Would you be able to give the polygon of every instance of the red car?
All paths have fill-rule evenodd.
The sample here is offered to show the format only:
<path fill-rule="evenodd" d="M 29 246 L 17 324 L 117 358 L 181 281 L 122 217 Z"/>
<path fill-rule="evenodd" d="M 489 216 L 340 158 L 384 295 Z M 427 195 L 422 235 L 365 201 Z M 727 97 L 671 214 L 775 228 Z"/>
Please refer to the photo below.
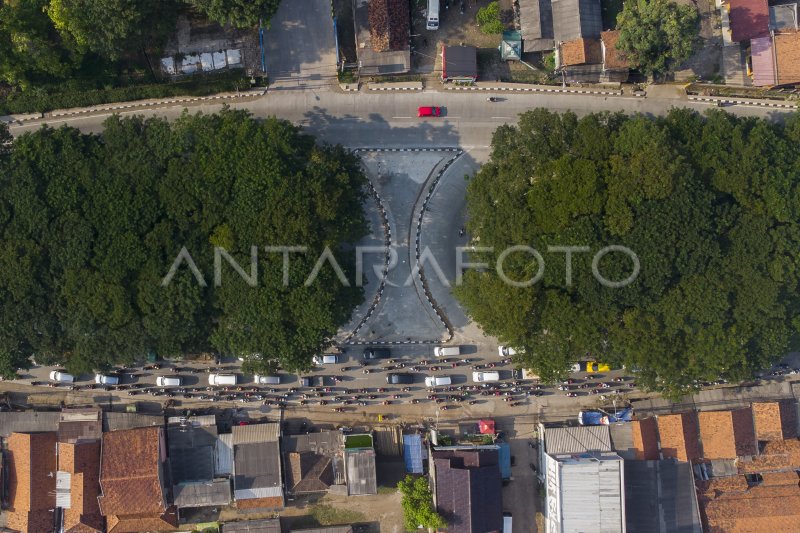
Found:
<path fill-rule="evenodd" d="M 439 117 L 441 114 L 441 107 L 424 106 L 418 108 L 418 117 Z"/>

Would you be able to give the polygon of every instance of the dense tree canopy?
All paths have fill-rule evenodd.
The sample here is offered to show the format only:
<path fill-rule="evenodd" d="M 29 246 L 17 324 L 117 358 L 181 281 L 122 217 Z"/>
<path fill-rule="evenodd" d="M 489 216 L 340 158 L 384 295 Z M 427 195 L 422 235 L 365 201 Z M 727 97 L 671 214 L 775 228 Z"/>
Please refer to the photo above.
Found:
<path fill-rule="evenodd" d="M 420 526 L 437 530 L 446 528 L 447 524 L 443 517 L 437 513 L 433 506 L 432 499 L 432 494 L 426 477 L 416 477 L 408 475 L 397 484 L 402 496 L 402 506 L 404 514 L 404 526 L 407 531 L 416 531 Z"/>
<path fill-rule="evenodd" d="M 672 71 L 692 55 L 699 35 L 699 17 L 696 7 L 688 5 L 678 5 L 672 0 L 631 0 L 625 2 L 622 12 L 618 15 L 617 26 L 621 34 L 616 46 L 624 53 L 631 65 L 647 74 L 661 74 Z"/>
<path fill-rule="evenodd" d="M 333 269 L 326 262 L 314 283 L 305 283 L 324 247 L 329 247 L 344 268 L 348 263 L 340 252 L 342 246 L 360 237 L 366 228 L 362 208 L 364 178 L 356 157 L 339 147 L 321 147 L 286 121 L 273 119 L 258 123 L 243 112 L 225 111 L 216 115 L 185 116 L 171 125 L 164 120 L 114 117 L 108 120 L 102 137 L 82 134 L 73 128 L 45 129 L 18 137 L 10 152 L 0 156 L 0 343 L 0 371 L 7 376 L 33 354 L 39 362 L 60 362 L 76 373 L 143 358 L 151 350 L 164 357 L 208 351 L 240 356 L 257 355 L 251 369 L 262 368 L 273 359 L 292 369 L 309 367 L 311 356 L 323 348 L 361 298 L 360 289 L 339 284 Z M 215 247 L 222 247 L 250 275 L 252 246 L 257 247 L 257 284 L 251 287 L 220 253 L 221 285 L 216 285 L 214 273 Z M 266 253 L 264 246 L 305 246 L 307 253 L 290 253 L 289 284 L 284 286 L 282 253 Z M 205 287 L 200 284 L 184 259 L 166 287 L 161 284 L 184 246 L 201 273 Z"/>
<path fill-rule="evenodd" d="M 194 6 L 211 19 L 222 24 L 230 24 L 236 27 L 256 27 L 261 19 L 266 25 L 279 8 L 281 0 L 185 0 L 190 4 Z"/>
<path fill-rule="evenodd" d="M 687 110 L 674 110 L 661 119 L 598 113 L 579 119 L 572 113 L 556 114 L 540 109 L 522 114 L 518 127 L 502 126 L 494 133 L 491 158 L 470 183 L 468 192 L 469 228 L 483 246 L 496 248 L 482 257 L 492 265 L 505 247 L 523 244 L 540 251 L 545 267 L 540 282 L 520 289 L 503 282 L 494 268 L 468 272 L 457 293 L 471 315 L 487 330 L 505 343 L 525 349 L 517 362 L 551 380 L 564 375 L 570 363 L 588 356 L 636 370 L 643 385 L 676 394 L 693 386 L 695 380 L 745 379 L 793 347 L 800 305 L 798 293 L 800 230 L 800 153 L 795 149 L 800 138 L 800 121 L 795 115 L 785 126 L 750 118 L 740 118 L 715 110 L 704 117 Z M 626 246 L 637 255 L 641 269 L 633 283 L 621 288 L 604 287 L 592 274 L 593 256 L 608 245 Z M 621 281 L 634 273 L 634 261 L 624 253 L 612 252 L 598 259 L 597 270 L 608 280 Z M 535 256 L 524 251 L 509 254 L 503 264 L 504 275 L 515 281 L 531 279 L 540 266 Z M 547 251 L 549 246 L 586 246 L 588 251 L 572 253 L 572 285 L 566 281 L 564 252 Z"/>

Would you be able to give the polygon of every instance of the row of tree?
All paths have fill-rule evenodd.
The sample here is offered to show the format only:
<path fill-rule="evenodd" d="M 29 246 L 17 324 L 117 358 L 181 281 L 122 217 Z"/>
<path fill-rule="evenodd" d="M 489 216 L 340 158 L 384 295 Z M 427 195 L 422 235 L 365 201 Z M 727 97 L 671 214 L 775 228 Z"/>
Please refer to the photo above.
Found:
<path fill-rule="evenodd" d="M 327 246 L 348 274 L 354 261 L 346 262 L 340 249 L 364 235 L 366 224 L 362 208 L 364 178 L 357 157 L 337 146 L 321 146 L 287 122 L 275 119 L 258 122 L 243 112 L 227 110 L 215 115 L 186 116 L 173 123 L 157 119 L 110 117 L 101 136 L 86 135 L 73 128 L 43 129 L 18 137 L 12 145 L 0 142 L 0 335 L 0 375 L 11 376 L 34 356 L 39 363 L 62 363 L 71 371 L 81 373 L 143 358 L 152 351 L 163 357 L 208 352 L 250 357 L 253 371 L 275 360 L 288 369 L 305 369 L 348 317 L 363 295 L 350 278 L 350 288 L 339 281 L 333 268 L 325 262 L 314 283 L 305 283 Z M 214 279 L 215 247 L 222 248 L 238 263 L 246 276 L 240 275 L 220 251 L 221 284 Z M 303 246 L 306 253 L 291 253 L 285 275 L 283 253 L 266 253 L 264 246 Z M 184 247 L 187 252 L 168 284 L 164 280 Z M 257 273 L 250 269 L 253 246 L 257 247 Z M 198 269 L 202 281 L 192 272 L 189 256 Z"/>
<path fill-rule="evenodd" d="M 277 10 L 281 0 L 155 0 L 151 1 L 129 0 L 2 0 L 0 4 L 0 79 L 12 86 L 26 87 L 38 82 L 47 82 L 97 70 L 97 64 L 117 60 L 124 56 L 135 56 L 140 50 L 163 42 L 174 29 L 177 15 L 181 9 L 189 8 L 213 21 L 238 27 L 255 27 L 262 19 L 266 24 Z"/>
<path fill-rule="evenodd" d="M 656 119 L 618 114 L 591 114 L 579 119 L 574 113 L 555 114 L 539 108 L 521 115 L 518 126 L 502 126 L 493 135 L 491 159 L 472 180 L 468 188 L 469 228 L 480 246 L 495 247 L 481 258 L 494 265 L 503 249 L 522 244 L 539 250 L 542 260 L 527 250 L 509 253 L 503 263 L 503 275 L 515 281 L 531 280 L 543 268 L 541 281 L 521 288 L 508 283 L 493 269 L 468 272 L 457 294 L 472 317 L 503 342 L 524 350 L 517 362 L 551 380 L 565 376 L 571 362 L 588 357 L 637 370 L 641 384 L 676 395 L 691 388 L 698 380 L 745 379 L 797 346 L 797 332 L 800 325 L 800 255 L 800 151 L 800 119 L 794 115 L 784 124 L 738 117 L 715 110 L 704 116 L 688 110 L 673 110 L 665 117 Z M 610 245 L 627 247 L 638 257 L 639 271 L 631 284 L 617 288 L 601 283 L 592 272 L 597 252 Z M 595 269 L 607 280 L 620 281 L 632 276 L 637 268 L 629 254 L 613 251 L 596 259 Z M 566 279 L 566 252 L 546 251 L 552 246 L 584 246 L 572 254 L 571 282 Z"/>

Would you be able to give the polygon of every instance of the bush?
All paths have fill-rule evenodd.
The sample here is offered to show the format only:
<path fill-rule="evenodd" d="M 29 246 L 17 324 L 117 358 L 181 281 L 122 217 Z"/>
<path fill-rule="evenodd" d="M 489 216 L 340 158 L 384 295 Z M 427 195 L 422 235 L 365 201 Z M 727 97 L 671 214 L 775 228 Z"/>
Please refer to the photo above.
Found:
<path fill-rule="evenodd" d="M 502 33 L 505 28 L 500 16 L 500 7 L 498 1 L 493 1 L 483 8 L 479 9 L 476 16 L 476 20 L 481 29 L 481 32 L 489 35 Z"/>
<path fill-rule="evenodd" d="M 5 100 L 0 101 L 0 114 L 9 114 L 52 111 L 51 110 L 154 98 L 163 98 L 179 96 L 205 96 L 211 94 L 246 89 L 250 86 L 249 78 L 245 77 L 242 72 L 231 71 L 226 73 L 208 76 L 197 76 L 187 80 L 175 82 L 89 90 L 63 90 L 63 86 L 46 88 L 35 87 L 25 91 L 13 91 L 6 96 Z"/>

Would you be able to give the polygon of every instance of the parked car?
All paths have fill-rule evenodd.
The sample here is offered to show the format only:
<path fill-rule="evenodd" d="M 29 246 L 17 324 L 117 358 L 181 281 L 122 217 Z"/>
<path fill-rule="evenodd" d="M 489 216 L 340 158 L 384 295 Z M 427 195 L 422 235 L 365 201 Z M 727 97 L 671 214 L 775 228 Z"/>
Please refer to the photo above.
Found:
<path fill-rule="evenodd" d="M 363 359 L 368 360 L 389 358 L 391 355 L 390 349 L 386 348 L 370 348 L 363 351 Z"/>
<path fill-rule="evenodd" d="M 315 355 L 312 360 L 315 365 L 336 364 L 339 362 L 338 356 L 335 354 L 325 354 L 321 355 Z"/>
<path fill-rule="evenodd" d="M 498 347 L 498 355 L 501 357 L 506 357 L 516 355 L 518 352 L 513 348 L 509 346 L 506 346 L 502 345 Z"/>
<path fill-rule="evenodd" d="M 50 380 L 63 383 L 73 383 L 75 380 L 74 376 L 65 372 L 57 371 L 50 371 Z"/>
<path fill-rule="evenodd" d="M 313 386 L 312 383 L 312 377 L 308 377 L 304 376 L 299 378 L 299 383 L 301 387 L 309 387 Z"/>
<path fill-rule="evenodd" d="M 388 373 L 386 377 L 386 382 L 389 384 L 412 384 L 414 380 L 412 374 L 404 373 Z"/>
<path fill-rule="evenodd" d="M 261 385 L 276 385 L 280 384 L 281 380 L 280 376 L 255 374 L 254 379 L 255 383 Z"/>
<path fill-rule="evenodd" d="M 156 379 L 156 385 L 160 387 L 164 387 L 181 386 L 182 382 L 182 378 L 174 376 L 169 377 L 167 376 L 158 376 Z"/>
<path fill-rule="evenodd" d="M 210 373 L 208 377 L 208 381 L 209 385 L 236 385 L 239 377 L 235 374 L 226 374 Z"/>
<path fill-rule="evenodd" d="M 418 108 L 418 117 L 439 117 L 441 114 L 441 107 L 431 106 L 423 106 Z"/>
<path fill-rule="evenodd" d="M 611 369 L 610 365 L 604 363 L 594 362 L 586 362 L 586 372 L 590 373 L 609 372 Z"/>
<path fill-rule="evenodd" d="M 103 385 L 118 385 L 120 380 L 119 376 L 110 375 L 106 375 L 98 373 L 95 376 L 95 383 Z"/>
<path fill-rule="evenodd" d="M 460 355 L 460 346 L 438 346 L 434 348 L 434 355 L 437 357 L 447 357 L 456 356 Z"/>
<path fill-rule="evenodd" d="M 495 371 L 491 371 L 487 372 L 472 372 L 472 378 L 475 383 L 493 382 L 500 380 L 499 372 Z"/>

